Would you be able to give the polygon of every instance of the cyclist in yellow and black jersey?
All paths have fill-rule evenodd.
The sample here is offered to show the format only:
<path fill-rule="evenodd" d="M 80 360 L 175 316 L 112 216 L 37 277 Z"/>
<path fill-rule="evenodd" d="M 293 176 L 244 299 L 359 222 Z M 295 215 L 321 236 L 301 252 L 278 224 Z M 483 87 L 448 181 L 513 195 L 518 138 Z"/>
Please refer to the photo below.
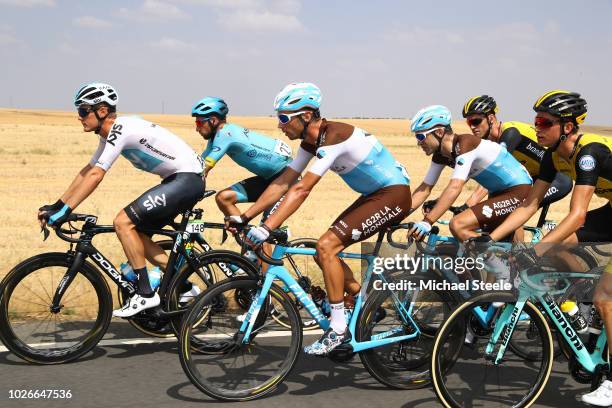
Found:
<path fill-rule="evenodd" d="M 462 113 L 473 134 L 484 139 L 488 139 L 501 144 L 525 167 L 534 181 L 539 177 L 541 161 L 547 148 L 537 143 L 536 131 L 532 125 L 516 121 L 502 122 L 497 118 L 498 106 L 493 97 L 486 95 L 480 95 L 470 98 L 464 105 Z M 566 196 L 572 190 L 572 180 L 565 173 L 559 173 L 553 181 L 541 205 L 544 206 L 560 200 Z"/>
<path fill-rule="evenodd" d="M 559 90 L 554 90 L 545 94 L 536 101 L 533 108 L 537 112 L 535 120 L 538 142 L 549 148 L 542 159 L 539 177 L 521 206 L 514 211 L 501 225 L 490 234 L 491 239 L 498 240 L 519 228 L 536 212 L 550 184 L 557 174 L 563 172 L 575 180 L 569 211 L 565 218 L 537 244 L 533 247 L 521 252 L 515 256 L 519 264 L 537 264 L 539 259 L 551 248 L 545 244 L 556 243 L 597 242 L 612 242 L 612 157 L 612 138 L 594 134 L 579 134 L 579 125 L 584 121 L 587 111 L 586 101 L 576 93 Z M 599 280 L 593 297 L 593 301 L 603 321 L 608 338 L 612 338 L 612 273 L 604 273 Z M 597 390 L 582 396 L 583 401 L 593 405 L 604 406 L 612 406 L 612 382 L 610 378 L 601 384 Z M 606 204 L 600 208 L 588 211 L 593 194 L 609 200 Z"/>

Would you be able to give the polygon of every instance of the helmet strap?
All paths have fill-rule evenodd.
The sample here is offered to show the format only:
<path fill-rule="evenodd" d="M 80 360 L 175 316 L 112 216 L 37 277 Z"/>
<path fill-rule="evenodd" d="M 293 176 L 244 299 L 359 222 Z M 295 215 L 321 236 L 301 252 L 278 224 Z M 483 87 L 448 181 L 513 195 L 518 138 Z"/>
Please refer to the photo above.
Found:
<path fill-rule="evenodd" d="M 558 140 L 555 144 L 555 145 L 550 148 L 552 152 L 556 151 L 560 144 L 567 139 L 569 135 L 565 134 L 564 131 L 564 126 L 565 122 L 561 122 L 560 125 L 560 136 Z"/>
<path fill-rule="evenodd" d="M 93 112 L 96 117 L 98 121 L 98 125 L 95 130 L 95 134 L 99 134 L 100 131 L 105 119 L 109 116 L 110 112 L 110 110 L 104 117 L 100 117 L 98 113 L 99 108 L 93 111 Z"/>
<path fill-rule="evenodd" d="M 491 132 L 493 124 L 491 120 L 490 121 L 489 116 L 487 113 L 486 117 L 487 116 L 488 129 L 484 135 L 483 135 L 482 139 L 487 140 L 488 140 L 491 134 Z"/>
<path fill-rule="evenodd" d="M 308 122 L 304 120 L 302 115 L 299 115 L 298 118 L 302 124 L 303 125 L 303 129 L 300 136 L 300 139 L 303 140 L 305 139 L 308 127 L 314 118 L 314 115 Z"/>
<path fill-rule="evenodd" d="M 432 134 L 435 137 L 439 144 L 438 143 L 438 148 L 436 149 L 436 153 L 441 154 L 442 140 L 443 142 L 444 134 L 442 137 L 438 137 L 434 131 Z"/>

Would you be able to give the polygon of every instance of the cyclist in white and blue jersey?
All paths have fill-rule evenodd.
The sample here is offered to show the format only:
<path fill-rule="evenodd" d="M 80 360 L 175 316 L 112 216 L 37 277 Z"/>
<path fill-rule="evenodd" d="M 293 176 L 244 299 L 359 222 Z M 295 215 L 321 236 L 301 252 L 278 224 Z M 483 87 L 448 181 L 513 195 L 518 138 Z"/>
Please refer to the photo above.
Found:
<path fill-rule="evenodd" d="M 451 113 L 445 106 L 433 105 L 420 110 L 411 120 L 411 129 L 415 134 L 419 145 L 428 156 L 432 155 L 432 162 L 423 182 L 414 192 L 412 198 L 413 208 L 418 208 L 427 198 L 445 166 L 454 168 L 450 182 L 438 199 L 435 205 L 422 221 L 416 223 L 410 233 L 419 239 L 429 233 L 433 224 L 451 207 L 460 194 L 468 179 L 473 179 L 488 191 L 488 199 L 470 207 L 452 218 L 449 228 L 454 237 L 462 241 L 481 235 L 475 231 L 492 232 L 511 213 L 522 203 L 531 188 L 532 180 L 526 169 L 502 146 L 494 142 L 482 139 L 471 134 L 455 134 L 451 126 Z"/>
<path fill-rule="evenodd" d="M 160 304 L 160 297 L 150 285 L 145 259 L 158 266 L 165 268 L 168 256 L 142 229 L 158 229 L 172 222 L 178 214 L 193 207 L 204 195 L 205 185 L 202 175 L 203 167 L 200 157 L 190 146 L 177 136 L 158 125 L 137 117 L 117 116 L 116 112 L 118 96 L 114 88 L 105 83 L 91 83 L 79 88 L 75 96 L 74 102 L 84 132 L 95 132 L 99 141 L 98 147 L 88 164 L 83 167 L 56 203 L 42 206 L 39 210 L 38 217 L 41 224 L 58 225 L 66 221 L 72 211 L 86 199 L 98 186 L 119 156 L 123 156 L 137 169 L 162 177 L 161 183 L 147 190 L 118 213 L 113 222 L 114 227 L 131 267 L 138 278 L 136 293 L 121 308 L 112 312 L 115 317 L 129 317 Z M 182 295 L 191 295 L 194 287 Z"/>
<path fill-rule="evenodd" d="M 229 111 L 226 102 L 220 98 L 212 97 L 205 97 L 196 103 L 192 109 L 192 116 L 196 118 L 196 130 L 208 143 L 202 155 L 205 165 L 205 176 L 209 173 L 223 156 L 227 154 L 235 163 L 251 172 L 254 176 L 238 182 L 219 192 L 216 196 L 216 203 L 225 216 L 239 216 L 241 211 L 236 207 L 236 203 L 255 202 L 272 181 L 283 172 L 292 159 L 292 152 L 290 147 L 283 142 L 227 122 L 226 117 Z M 264 220 L 278 205 L 276 203 L 264 212 Z"/>
<path fill-rule="evenodd" d="M 351 340 L 344 313 L 344 293 L 354 295 L 360 291 L 360 284 L 354 279 L 351 269 L 337 257 L 338 253 L 352 244 L 364 240 L 391 225 L 398 223 L 407 216 L 410 205 L 409 177 L 405 170 L 374 136 L 349 124 L 327 120 L 319 116 L 321 94 L 319 88 L 310 83 L 295 83 L 287 86 L 277 95 L 274 106 L 279 120 L 279 127 L 290 140 L 302 139 L 302 143 L 293 162 L 266 190 L 255 204 L 241 216 L 245 219 L 250 219 L 262 211 L 284 194 L 285 198 L 276 211 L 260 227 L 252 229 L 246 237 L 256 245 L 267 239 L 271 230 L 277 228 L 302 205 L 314 187 L 328 170 L 335 172 L 354 190 L 362 195 L 356 201 L 338 216 L 329 229 L 317 240 L 317 252 L 318 262 L 322 269 L 331 309 L 331 325 L 317 342 L 305 348 L 306 354 L 325 355 L 339 345 Z M 316 156 L 315 161 L 299 182 L 298 179 L 309 163 Z"/>

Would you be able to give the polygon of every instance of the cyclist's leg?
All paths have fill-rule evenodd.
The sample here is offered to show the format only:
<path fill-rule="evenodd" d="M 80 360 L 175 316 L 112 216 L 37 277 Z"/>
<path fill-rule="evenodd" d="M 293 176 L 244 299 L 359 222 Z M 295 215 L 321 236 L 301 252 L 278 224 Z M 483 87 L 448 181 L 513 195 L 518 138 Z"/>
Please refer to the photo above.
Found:
<path fill-rule="evenodd" d="M 481 202 L 464 212 L 472 211 L 478 221 L 478 227 L 485 232 L 491 232 L 501 224 L 522 202 L 526 197 L 531 188 L 531 184 L 524 184 L 515 186 L 492 195 L 486 200 Z"/>
<path fill-rule="evenodd" d="M 203 196 L 205 189 L 205 183 L 201 176 L 195 173 L 176 173 L 163 180 L 161 184 L 151 188 L 123 209 L 115 221 L 118 236 L 123 246 L 129 261 L 138 277 L 138 287 L 137 294 L 119 311 L 115 311 L 115 315 L 119 317 L 127 317 L 137 313 L 147 308 L 157 306 L 160 300 L 159 295 L 151 289 L 145 262 L 145 247 L 142 237 L 136 228 L 159 228 L 173 221 L 176 215 L 194 206 Z M 134 302 L 138 302 L 137 308 L 132 307 Z M 129 219 L 129 224 L 125 219 Z"/>
<path fill-rule="evenodd" d="M 449 229 L 452 235 L 459 240 L 462 241 L 475 237 L 479 235 L 476 231 L 479 228 L 480 224 L 474 212 L 470 207 L 468 209 L 454 216 L 450 221 L 449 225 Z"/>
<path fill-rule="evenodd" d="M 165 271 L 169 259 L 168 255 L 158 244 L 154 242 L 150 236 L 140 232 L 140 236 L 143 242 L 144 247 L 145 257 L 150 263 L 161 268 L 161 269 Z"/>

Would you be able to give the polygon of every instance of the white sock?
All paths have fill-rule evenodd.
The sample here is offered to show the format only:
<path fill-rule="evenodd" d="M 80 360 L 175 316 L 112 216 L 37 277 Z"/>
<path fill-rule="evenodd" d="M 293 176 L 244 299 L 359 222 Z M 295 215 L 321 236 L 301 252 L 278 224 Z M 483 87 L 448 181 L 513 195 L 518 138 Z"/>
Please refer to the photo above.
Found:
<path fill-rule="evenodd" d="M 341 334 L 345 331 L 347 327 L 345 318 L 344 313 L 344 302 L 332 304 L 330 302 L 331 316 L 331 321 L 330 326 L 336 333 Z"/>

